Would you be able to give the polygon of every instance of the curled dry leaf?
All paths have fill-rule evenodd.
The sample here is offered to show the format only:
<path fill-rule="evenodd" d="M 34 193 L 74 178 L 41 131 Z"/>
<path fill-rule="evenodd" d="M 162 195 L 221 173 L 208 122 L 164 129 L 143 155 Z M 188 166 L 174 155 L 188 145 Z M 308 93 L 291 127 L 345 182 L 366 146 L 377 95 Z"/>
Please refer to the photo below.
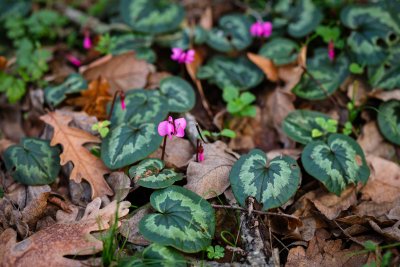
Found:
<path fill-rule="evenodd" d="M 318 189 L 310 192 L 301 197 L 310 200 L 318 210 L 329 219 L 332 220 L 336 219 L 340 214 L 341 212 L 346 210 L 357 203 L 356 192 L 355 187 L 350 187 L 342 192 L 340 196 L 328 192 L 322 189 Z"/>
<path fill-rule="evenodd" d="M 369 220 L 369 223 L 370 225 L 375 231 L 389 239 L 395 241 L 400 241 L 400 221 L 398 221 L 393 225 L 394 226 L 381 228 L 378 224 L 371 220 Z"/>
<path fill-rule="evenodd" d="M 167 141 L 164 160 L 167 168 L 176 168 L 180 169 L 188 165 L 189 160 L 192 158 L 195 152 L 193 147 L 189 141 L 185 139 L 179 138 L 174 138 Z M 162 149 L 159 148 L 148 157 L 153 158 L 161 158 L 162 153 Z"/>
<path fill-rule="evenodd" d="M 100 143 L 100 139 L 82 130 L 68 126 L 73 117 L 56 112 L 51 112 L 41 117 L 41 119 L 54 128 L 54 134 L 50 144 L 53 146 L 59 144 L 63 145 L 63 151 L 60 157 L 62 166 L 70 161 L 75 165 L 70 175 L 70 179 L 74 180 L 75 182 L 80 183 L 84 179 L 90 184 L 92 192 L 92 199 L 104 195 L 112 195 L 113 193 L 111 189 L 106 182 L 104 178 L 105 174 L 110 172 L 108 169 L 100 159 L 90 153 L 91 152 L 82 146 L 87 143 Z"/>
<path fill-rule="evenodd" d="M 375 121 L 372 121 L 365 124 L 362 129 L 361 133 L 357 140 L 366 155 L 371 155 L 388 159 L 392 159 L 395 155 L 395 149 L 393 145 L 385 141 L 380 132 Z"/>
<path fill-rule="evenodd" d="M 400 166 L 395 163 L 376 156 L 370 155 L 366 158 L 371 170 L 371 175 L 366 185 L 361 190 L 363 200 L 370 200 L 378 204 L 381 204 L 386 202 L 393 203 L 396 199 L 400 198 Z"/>
<path fill-rule="evenodd" d="M 354 252 L 361 250 L 362 246 L 352 244 L 349 249 L 342 249 L 342 240 L 327 240 L 331 236 L 325 229 L 319 229 L 314 237 L 310 242 L 307 250 L 300 246 L 290 249 L 285 267 L 306 267 L 329 266 L 341 267 L 356 266 L 361 266 L 366 263 L 367 263 L 369 255 L 367 254 L 351 254 Z"/>
<path fill-rule="evenodd" d="M 87 69 L 83 70 L 83 75 L 86 79 L 91 81 L 96 79 L 100 76 L 106 78 L 110 85 L 112 95 L 115 91 L 120 90 L 127 91 L 131 89 L 143 88 L 146 86 L 148 77 L 153 70 L 153 66 L 144 60 L 137 59 L 134 52 L 129 52 L 116 56 L 107 58 L 106 60 L 100 59 L 103 61 L 92 63 Z"/>
<path fill-rule="evenodd" d="M 368 94 L 369 97 L 376 98 L 381 100 L 386 101 L 393 99 L 398 100 L 400 101 L 400 89 L 396 89 L 394 90 L 387 91 L 385 90 L 374 90 Z"/>
<path fill-rule="evenodd" d="M 280 78 L 278 74 L 278 67 L 276 66 L 275 65 L 271 59 L 267 58 L 257 54 L 251 53 L 247 53 L 248 58 L 263 71 L 268 79 L 273 82 L 277 82 Z"/>
<path fill-rule="evenodd" d="M 236 159 L 232 154 L 227 153 L 227 147 L 225 143 L 218 141 L 211 144 L 204 144 L 204 152 L 205 160 L 202 162 L 190 161 L 187 171 L 187 183 L 185 187 L 206 199 L 218 196 L 223 193 L 229 186 L 229 173 Z"/>
<path fill-rule="evenodd" d="M 91 255 L 97 253 L 103 249 L 103 242 L 89 234 L 94 231 L 98 231 L 108 229 L 113 222 L 116 212 L 119 218 L 128 214 L 130 203 L 125 201 L 118 204 L 115 200 L 103 209 L 100 209 L 101 202 L 100 198 L 95 198 L 87 207 L 84 215 L 78 222 L 75 219 L 76 214 L 65 216 L 56 223 L 36 233 L 30 237 L 22 241 L 17 243 L 15 232 L 7 230 L 0 237 L 1 242 L 0 245 L 0 266 L 64 266 L 83 266 L 84 264 L 78 260 L 65 258 L 66 255 Z"/>
<path fill-rule="evenodd" d="M 143 237 L 139 232 L 139 230 L 138 226 L 140 221 L 144 216 L 149 214 L 153 212 L 150 205 L 148 204 L 136 210 L 132 213 L 128 219 L 122 220 L 122 224 L 119 230 L 119 231 L 123 237 L 124 236 L 128 241 L 129 242 L 133 244 L 142 246 L 146 246 L 150 244 L 150 242 Z"/>
<path fill-rule="evenodd" d="M 108 183 L 115 193 L 111 200 L 116 200 L 120 201 L 124 200 L 129 193 L 129 192 L 131 188 L 130 186 L 131 182 L 130 178 L 123 172 L 112 172 L 106 179 Z"/>

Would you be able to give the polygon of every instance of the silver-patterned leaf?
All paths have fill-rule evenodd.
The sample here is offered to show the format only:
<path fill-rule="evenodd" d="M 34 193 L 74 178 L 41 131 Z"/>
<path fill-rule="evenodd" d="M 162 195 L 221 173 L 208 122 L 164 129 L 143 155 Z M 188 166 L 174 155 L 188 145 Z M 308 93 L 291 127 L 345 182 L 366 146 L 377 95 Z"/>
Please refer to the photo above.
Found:
<path fill-rule="evenodd" d="M 300 169 L 296 161 L 292 158 L 287 156 L 277 157 L 269 161 L 264 152 L 258 149 L 253 149 L 247 155 L 242 155 L 238 161 L 234 164 L 230 173 L 230 181 L 233 192 L 237 200 L 242 206 L 246 207 L 246 199 L 251 196 L 263 205 L 263 211 L 280 206 L 287 202 L 296 192 L 300 182 L 301 174 Z"/>
<path fill-rule="evenodd" d="M 297 43 L 289 39 L 280 37 L 275 37 L 264 44 L 260 49 L 258 54 L 262 55 L 264 57 L 271 59 L 275 65 L 283 65 L 291 63 L 296 61 L 298 56 L 299 50 L 300 48 Z"/>
<path fill-rule="evenodd" d="M 307 144 L 303 151 L 301 159 L 305 170 L 312 176 L 323 183 L 329 191 L 338 195 L 350 184 L 356 184 L 359 182 L 366 183 L 370 175 L 370 171 L 365 159 L 362 149 L 354 139 L 342 134 L 333 134 L 328 137 L 327 142 L 319 141 L 313 141 Z"/>
<path fill-rule="evenodd" d="M 395 89 L 400 88 L 400 76 L 398 75 L 400 72 L 400 65 L 399 61 L 400 55 L 400 45 L 393 47 L 389 50 L 390 54 L 383 63 L 377 66 L 369 66 L 368 71 L 369 81 L 374 88 L 378 89 L 391 90 Z"/>
<path fill-rule="evenodd" d="M 288 33 L 292 36 L 298 38 L 303 37 L 315 30 L 315 29 L 323 19 L 323 15 L 320 9 L 314 4 L 312 0 L 297 0 L 295 6 L 290 11 L 291 18 L 288 27 Z"/>
<path fill-rule="evenodd" d="M 52 106 L 56 106 L 58 105 L 66 99 L 66 94 L 78 93 L 83 90 L 86 90 L 88 87 L 86 80 L 80 75 L 78 74 L 72 74 L 61 84 L 56 86 L 52 86 L 48 87 L 44 90 L 44 96 L 47 103 Z"/>
<path fill-rule="evenodd" d="M 379 108 L 378 118 L 378 122 L 380 130 L 384 137 L 394 144 L 400 145 L 400 101 L 394 100 L 390 100 L 390 101 L 382 103 Z"/>
<path fill-rule="evenodd" d="M 186 112 L 190 110 L 194 107 L 195 103 L 195 94 L 193 89 L 191 85 L 186 81 L 179 77 L 173 76 L 162 79 L 160 83 L 160 89 L 161 97 L 163 98 L 162 102 L 168 103 L 168 108 L 169 112 Z"/>

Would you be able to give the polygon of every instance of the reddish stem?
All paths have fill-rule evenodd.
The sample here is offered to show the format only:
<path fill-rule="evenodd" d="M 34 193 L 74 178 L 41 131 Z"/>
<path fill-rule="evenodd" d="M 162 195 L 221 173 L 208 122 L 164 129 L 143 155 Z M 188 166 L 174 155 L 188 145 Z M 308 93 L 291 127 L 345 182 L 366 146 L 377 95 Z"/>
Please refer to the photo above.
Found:
<path fill-rule="evenodd" d="M 113 114 L 114 107 L 117 95 L 119 95 L 121 99 L 121 100 L 125 98 L 125 93 L 121 90 L 117 90 L 114 94 L 112 104 L 108 118 L 109 121 L 111 121 L 112 114 Z"/>
<path fill-rule="evenodd" d="M 162 149 L 161 161 L 162 160 L 164 160 L 165 153 L 166 147 L 167 135 L 165 136 L 164 137 Z"/>

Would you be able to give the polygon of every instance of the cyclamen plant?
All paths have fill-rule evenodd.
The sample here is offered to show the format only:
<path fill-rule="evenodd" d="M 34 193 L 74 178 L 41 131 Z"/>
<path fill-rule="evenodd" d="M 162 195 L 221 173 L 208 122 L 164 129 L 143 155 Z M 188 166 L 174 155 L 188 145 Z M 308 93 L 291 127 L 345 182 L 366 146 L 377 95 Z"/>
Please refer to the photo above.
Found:
<path fill-rule="evenodd" d="M 272 33 L 273 26 L 272 23 L 267 21 L 268 22 L 257 21 L 251 25 L 250 30 L 251 35 L 257 37 L 265 37 L 265 38 L 269 37 Z"/>
<path fill-rule="evenodd" d="M 195 51 L 192 49 L 185 51 L 183 49 L 176 47 L 177 48 L 172 48 L 172 52 L 171 59 L 181 64 L 184 63 L 190 63 L 194 61 Z"/>
<path fill-rule="evenodd" d="M 164 137 L 162 152 L 161 160 L 165 159 L 164 158 L 166 146 L 167 137 L 172 140 L 172 136 L 180 137 L 184 137 L 185 133 L 184 131 L 186 127 L 187 121 L 183 118 L 179 118 L 174 120 L 170 115 L 166 121 L 164 121 L 160 122 L 158 126 L 158 131 L 159 135 Z"/>
<path fill-rule="evenodd" d="M 88 50 L 92 48 L 92 42 L 90 36 L 90 32 L 87 30 L 85 30 L 84 35 L 83 45 L 84 49 Z"/>

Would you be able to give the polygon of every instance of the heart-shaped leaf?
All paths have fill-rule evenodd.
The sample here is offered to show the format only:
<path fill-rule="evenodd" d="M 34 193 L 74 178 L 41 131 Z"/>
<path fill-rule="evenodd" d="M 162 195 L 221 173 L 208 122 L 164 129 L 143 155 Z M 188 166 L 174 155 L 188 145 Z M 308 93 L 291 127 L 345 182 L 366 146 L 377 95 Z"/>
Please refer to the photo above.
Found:
<path fill-rule="evenodd" d="M 145 158 L 157 149 L 161 145 L 162 137 L 157 132 L 157 123 L 152 122 L 133 123 L 128 124 L 126 123 L 122 123 L 112 128 L 107 136 L 103 141 L 101 147 L 101 157 L 107 167 L 111 169 L 117 169 L 129 165 Z"/>
<path fill-rule="evenodd" d="M 77 74 L 71 74 L 63 83 L 57 86 L 55 86 L 47 87 L 44 91 L 44 95 L 46 102 L 52 106 L 56 106 L 66 99 L 66 94 L 78 93 L 83 90 L 85 90 L 89 87 L 86 81 L 81 75 Z"/>
<path fill-rule="evenodd" d="M 226 15 L 222 17 L 219 21 L 219 28 L 213 28 L 208 34 L 207 40 L 206 42 L 209 46 L 218 51 L 223 52 L 239 51 L 244 49 L 248 47 L 252 42 L 252 38 L 249 31 L 251 23 L 249 19 L 244 15 L 239 15 L 236 14 L 232 15 Z"/>
<path fill-rule="evenodd" d="M 400 46 L 396 46 L 391 49 L 388 57 L 381 65 L 377 66 L 370 66 L 368 69 L 369 80 L 373 87 L 378 89 L 391 90 L 395 89 L 400 87 L 400 76 L 398 75 L 400 72 L 400 66 L 399 62 L 400 54 Z"/>
<path fill-rule="evenodd" d="M 391 46 L 394 41 L 399 41 L 400 27 L 392 18 L 388 11 L 377 5 L 351 5 L 353 6 L 348 6 L 341 11 L 340 17 L 343 24 L 352 30 L 350 35 L 347 40 L 347 43 L 355 56 L 358 64 L 375 65 L 379 64 L 384 61 L 388 54 L 387 46 Z"/>
<path fill-rule="evenodd" d="M 176 186 L 170 186 L 168 188 L 156 191 L 151 195 L 150 200 L 151 204 L 159 213 L 147 215 L 143 217 L 139 224 L 139 231 L 148 240 L 167 246 L 171 246 L 182 251 L 190 253 L 199 252 L 209 246 L 214 235 L 215 227 L 215 214 L 213 209 L 207 201 L 189 190 Z"/>
<path fill-rule="evenodd" d="M 165 165 L 163 161 L 158 159 L 146 159 L 141 161 L 138 165 L 134 166 L 129 169 L 129 175 L 139 186 L 155 189 L 165 188 L 171 185 L 175 182 L 183 179 L 182 174 L 176 172 L 170 169 L 164 169 Z"/>
<path fill-rule="evenodd" d="M 322 133 L 324 132 L 324 129 L 317 123 L 316 118 L 322 118 L 326 120 L 330 119 L 330 117 L 323 113 L 307 110 L 295 110 L 288 114 L 288 116 L 284 119 L 283 124 L 283 131 L 293 140 L 302 144 L 306 144 L 314 140 L 312 136 L 312 130 L 316 129 Z"/>
<path fill-rule="evenodd" d="M 297 0 L 294 8 L 290 9 L 290 14 L 291 18 L 288 27 L 288 33 L 292 36 L 297 38 L 305 36 L 315 30 L 315 29 L 319 24 L 323 18 L 322 12 L 315 5 L 312 0 Z"/>
<path fill-rule="evenodd" d="M 298 54 L 300 48 L 295 42 L 291 40 L 286 38 L 276 37 L 264 44 L 260 49 L 258 54 L 262 55 L 262 56 L 272 60 L 275 65 L 283 65 L 291 63 L 297 60 Z"/>
<path fill-rule="evenodd" d="M 380 130 L 385 138 L 391 142 L 395 144 L 400 145 L 400 101 L 394 100 L 390 100 L 390 101 L 382 103 L 379 108 L 378 118 L 378 122 Z"/>
<path fill-rule="evenodd" d="M 216 84 L 220 89 L 224 89 L 226 87 L 233 87 L 237 88 L 241 90 L 246 90 L 254 87 L 260 84 L 263 79 L 264 75 L 262 71 L 255 65 L 245 57 L 231 58 L 223 56 L 214 56 L 208 61 L 206 65 L 201 67 L 196 74 L 199 79 L 207 79 L 211 83 Z"/>
<path fill-rule="evenodd" d="M 179 267 L 183 267 L 187 266 L 187 262 L 183 256 L 173 248 L 168 247 L 155 243 L 153 243 L 142 251 L 142 252 L 130 258 L 121 259 L 118 265 L 120 267 L 146 267 L 150 266 L 155 267 L 155 266 L 170 267 L 174 266 Z"/>
<path fill-rule="evenodd" d="M 126 94 L 125 101 L 126 109 L 122 111 L 120 99 L 115 102 L 114 109 L 112 114 L 111 123 L 113 127 L 122 123 L 132 124 L 132 123 L 136 124 L 144 122 L 153 122 L 158 123 L 167 116 L 168 112 L 168 108 L 166 105 L 165 101 L 161 101 L 159 92 L 155 90 L 134 90 Z"/>
<path fill-rule="evenodd" d="M 307 144 L 307 145 L 304 149 L 301 157 L 304 168 L 313 177 L 322 182 L 329 191 L 338 195 L 350 184 L 355 184 L 358 182 L 366 183 L 370 174 L 370 171 L 365 159 L 362 149 L 354 139 L 342 134 L 333 134 L 328 137 L 327 142 L 319 141 L 313 141 Z"/>
<path fill-rule="evenodd" d="M 246 206 L 246 199 L 250 196 L 254 197 L 259 203 L 263 204 L 263 210 L 267 210 L 273 208 L 278 207 L 287 202 L 296 192 L 300 182 L 301 173 L 296 161 L 292 158 L 287 156 L 277 157 L 268 162 L 267 158 L 264 152 L 258 149 L 253 149 L 248 154 L 241 156 L 239 160 L 234 164 L 230 173 L 230 181 L 233 192 L 237 200 L 242 206 Z"/>
<path fill-rule="evenodd" d="M 60 170 L 60 149 L 57 147 L 51 147 L 49 141 L 32 138 L 24 138 L 19 145 L 11 145 L 4 153 L 3 158 L 7 169 L 15 180 L 23 184 L 30 185 L 38 185 L 51 184 L 56 178 Z"/>
<path fill-rule="evenodd" d="M 160 0 L 122 0 L 120 3 L 120 13 L 124 22 L 128 24 L 134 31 L 157 34 L 158 33 L 164 33 L 176 29 L 182 21 L 184 17 L 184 10 L 181 5 L 172 3 L 170 1 Z"/>
<path fill-rule="evenodd" d="M 307 68 L 308 72 L 304 73 L 300 82 L 293 90 L 296 95 L 305 99 L 314 100 L 324 99 L 336 91 L 349 74 L 349 61 L 343 53 L 337 57 L 335 61 L 331 62 L 328 56 L 327 49 L 316 49 L 314 57 L 307 60 Z"/>
<path fill-rule="evenodd" d="M 168 110 L 171 112 L 185 112 L 190 110 L 194 107 L 195 101 L 195 94 L 193 89 L 191 85 L 186 81 L 179 77 L 172 76 L 164 79 L 160 82 L 160 93 L 163 98 L 162 102 L 168 103 Z"/>
<path fill-rule="evenodd" d="M 144 34 L 134 33 L 136 34 L 127 34 L 121 35 L 117 37 L 113 47 L 111 49 L 111 55 L 119 55 L 127 52 L 134 51 L 138 59 L 143 59 L 151 63 L 155 62 L 156 58 L 156 54 L 154 52 L 150 47 L 153 41 L 153 36 Z"/>

